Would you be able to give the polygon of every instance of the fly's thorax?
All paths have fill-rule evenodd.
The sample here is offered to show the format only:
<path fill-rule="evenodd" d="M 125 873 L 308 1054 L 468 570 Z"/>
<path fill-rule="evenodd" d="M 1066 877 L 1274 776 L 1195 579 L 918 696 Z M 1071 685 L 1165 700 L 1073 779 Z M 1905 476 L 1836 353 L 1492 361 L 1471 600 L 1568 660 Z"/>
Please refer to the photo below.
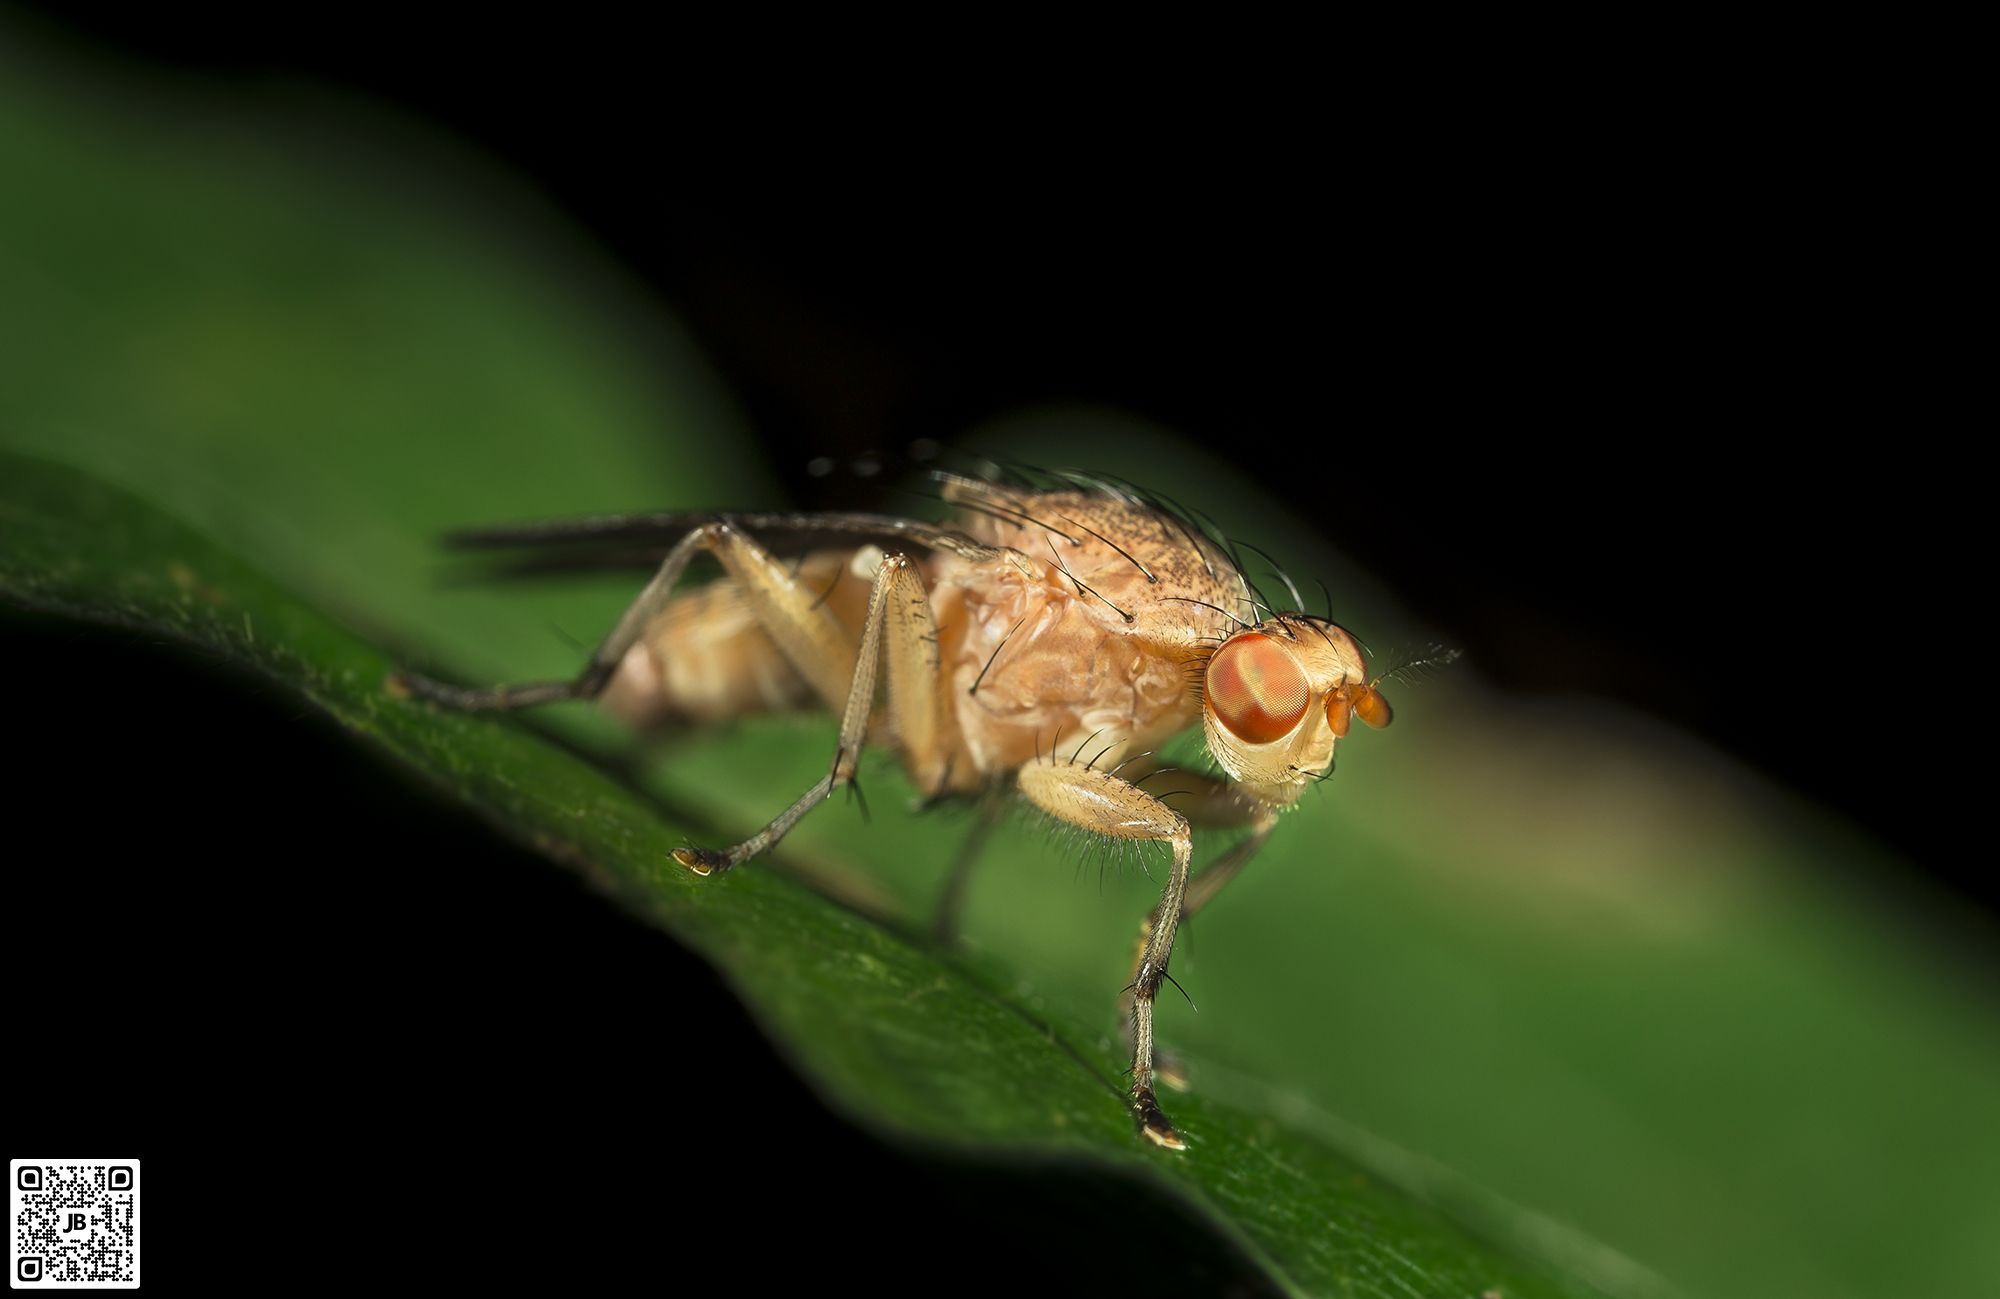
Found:
<path fill-rule="evenodd" d="M 944 560 L 934 571 L 933 605 L 939 610 L 943 666 L 971 761 L 983 772 L 1018 768 L 1048 750 L 1057 736 L 1103 735 L 1092 751 L 1122 736 L 1136 751 L 1187 729 L 1199 720 L 1198 703 L 1188 678 L 1189 662 L 1199 654 L 1198 629 L 1187 625 L 1185 606 L 1133 602 L 1130 622 L 1089 593 L 1080 594 L 1058 569 L 1009 550 L 988 561 Z"/>
<path fill-rule="evenodd" d="M 1230 776 L 1263 803 L 1281 806 L 1295 802 L 1306 782 L 1322 775 L 1332 766 L 1335 747 L 1356 714 L 1372 725 L 1387 725 L 1388 706 L 1368 677 L 1364 653 L 1352 635 L 1335 624 L 1304 615 L 1280 615 L 1229 637 L 1203 666 L 1203 723 L 1211 753 Z"/>
<path fill-rule="evenodd" d="M 1207 601 L 1244 615 L 1247 589 L 1229 555 L 1200 529 L 1141 500 L 1099 491 L 1027 491 L 961 477 L 944 482 L 944 497 L 966 511 L 962 527 L 975 538 L 1015 557 L 1016 565 L 1032 571 L 1036 579 L 1064 587 L 1105 616 L 1144 636 L 1206 627 L 1207 618 L 1188 610 L 1187 600 Z"/>

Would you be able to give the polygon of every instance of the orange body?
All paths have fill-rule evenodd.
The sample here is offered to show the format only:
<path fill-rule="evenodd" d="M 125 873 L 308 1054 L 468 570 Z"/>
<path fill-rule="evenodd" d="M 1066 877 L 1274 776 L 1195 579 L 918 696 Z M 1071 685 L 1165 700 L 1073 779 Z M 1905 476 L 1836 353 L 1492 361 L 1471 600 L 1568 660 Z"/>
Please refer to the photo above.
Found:
<path fill-rule="evenodd" d="M 922 789 L 974 790 L 991 775 L 1028 764 L 1060 734 L 1078 739 L 1101 731 L 1092 751 L 1115 742 L 1145 749 L 1201 721 L 1200 694 L 1190 675 L 1236 619 L 1256 620 L 1234 565 L 1216 544 L 1143 505 L 1096 493 L 1051 491 L 1022 499 L 1028 523 L 971 512 L 960 530 L 1000 552 L 986 561 L 940 552 L 910 553 L 923 576 L 938 632 L 939 682 L 958 730 L 939 771 L 911 771 Z M 642 726 L 678 718 L 699 722 L 816 704 L 814 691 L 757 623 L 741 596 L 725 579 L 675 598 L 627 655 L 605 696 L 606 707 Z M 879 550 L 868 547 L 812 553 L 799 562 L 799 577 L 859 639 Z"/>

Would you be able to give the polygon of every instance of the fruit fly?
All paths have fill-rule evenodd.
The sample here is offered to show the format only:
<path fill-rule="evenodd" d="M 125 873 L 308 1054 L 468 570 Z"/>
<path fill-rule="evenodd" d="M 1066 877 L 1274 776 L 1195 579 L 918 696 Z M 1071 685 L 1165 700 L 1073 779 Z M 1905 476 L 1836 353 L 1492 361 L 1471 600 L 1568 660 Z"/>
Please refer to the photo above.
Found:
<path fill-rule="evenodd" d="M 451 708 L 494 711 L 585 698 L 636 724 L 713 721 L 760 712 L 818 705 L 840 717 L 839 738 L 826 774 L 755 834 L 735 845 L 676 849 L 673 859 L 699 877 L 731 870 L 765 852 L 835 790 L 852 784 L 865 745 L 896 751 L 917 788 L 929 799 L 1013 791 L 1053 819 L 1109 840 L 1165 842 L 1173 855 L 1160 898 L 1142 924 L 1126 1001 L 1132 1109 L 1142 1135 L 1164 1148 L 1185 1147 L 1157 1098 L 1153 1007 L 1182 922 L 1206 906 L 1254 855 L 1308 784 L 1331 773 L 1336 747 L 1355 721 L 1385 727 L 1392 714 L 1356 637 L 1327 617 L 1271 608 L 1221 539 L 1173 503 L 1115 480 L 1067 474 L 1006 483 L 945 473 L 934 475 L 957 517 L 942 525 L 867 513 L 730 513 L 629 516 L 481 530 L 455 538 L 473 546 L 530 548 L 523 568 L 588 568 L 643 562 L 654 574 L 575 679 L 468 690 L 404 673 L 394 687 Z M 1212 777 L 1164 766 L 1154 755 L 1167 740 L 1199 723 L 1218 772 Z M 1248 836 L 1197 873 L 1193 866 L 1194 826 L 1247 826 Z M 679 591 L 688 564 L 704 552 L 721 564 L 721 580 Z"/>

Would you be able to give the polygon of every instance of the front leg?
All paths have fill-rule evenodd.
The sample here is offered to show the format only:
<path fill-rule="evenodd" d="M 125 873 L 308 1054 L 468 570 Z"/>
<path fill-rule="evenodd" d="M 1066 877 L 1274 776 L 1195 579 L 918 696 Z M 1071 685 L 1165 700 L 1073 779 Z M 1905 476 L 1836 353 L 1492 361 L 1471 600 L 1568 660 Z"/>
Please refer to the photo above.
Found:
<path fill-rule="evenodd" d="M 1131 1021 L 1133 1048 L 1131 1103 L 1145 1137 L 1168 1149 L 1183 1149 L 1186 1144 L 1160 1109 L 1154 1093 L 1153 1006 L 1160 983 L 1165 979 L 1188 882 L 1192 845 L 1188 819 L 1156 797 L 1117 776 L 1053 756 L 1022 767 L 1017 779 L 1021 793 L 1039 808 L 1066 822 L 1111 838 L 1170 843 L 1174 859 L 1166 884 L 1145 936 L 1133 981 Z"/>
<path fill-rule="evenodd" d="M 1276 813 L 1235 785 L 1187 772 L 1175 771 L 1170 778 L 1179 789 L 1176 805 L 1194 827 L 1250 827 L 1250 833 L 1191 876 L 1181 908 L 1180 922 L 1189 921 L 1242 871 L 1263 846 L 1276 822 Z M 1155 1044 L 1155 1072 L 1158 1081 L 1179 1091 L 1188 1089 L 1186 1072 L 1174 1053 Z M 1156 909 L 1142 922 L 1133 957 L 1134 983 L 1160 916 Z M 1132 985 L 1121 991 L 1119 1005 L 1126 1018 L 1128 1037 L 1131 1030 Z M 1156 770 L 1133 776 L 1141 784 L 1164 772 Z"/>

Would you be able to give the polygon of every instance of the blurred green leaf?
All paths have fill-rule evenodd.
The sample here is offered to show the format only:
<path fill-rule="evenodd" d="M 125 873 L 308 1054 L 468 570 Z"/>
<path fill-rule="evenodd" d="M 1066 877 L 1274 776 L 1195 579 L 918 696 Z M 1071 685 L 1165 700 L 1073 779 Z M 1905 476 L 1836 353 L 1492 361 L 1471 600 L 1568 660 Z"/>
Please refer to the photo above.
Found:
<path fill-rule="evenodd" d="M 0 563 L 0 592 L 27 606 L 169 634 L 285 685 L 548 855 L 569 864 L 724 968 L 761 1019 L 835 1102 L 864 1121 L 908 1138 L 1042 1156 L 1088 1157 L 1191 1195 L 1280 1280 L 1305 1292 L 1471 1296 L 1496 1289 L 1518 1297 L 1599 1293 L 1479 1240 L 1403 1192 L 1383 1185 L 1309 1135 L 1218 1103 L 1186 1102 L 1177 1107 L 1198 1149 L 1186 1158 L 1152 1150 L 1135 1137 L 1111 1063 L 1076 1025 L 1042 1015 L 880 925 L 860 918 L 765 869 L 698 882 L 667 859 L 683 834 L 714 834 L 695 818 L 665 818 L 643 797 L 581 760 L 517 728 L 397 700 L 381 688 L 391 662 L 254 571 L 147 505 L 61 466 L 0 455 L 0 515 L 9 542 Z"/>
<path fill-rule="evenodd" d="M 1746 1298 L 1971 1294 L 1997 1288 L 2000 1038 L 1985 974 L 1935 948 L 1921 923 L 1845 883 L 1894 869 L 1872 845 L 1686 739 L 1576 701 L 1507 699 L 1481 689 L 1474 669 L 1398 700 L 1397 726 L 1344 749 L 1340 773 L 1189 935 L 1175 968 L 1203 1010 L 1163 1004 L 1162 1035 L 1190 1059 L 1198 1091 L 1170 1107 L 1198 1144 L 1183 1160 L 1142 1149 L 1119 1110 L 1111 997 L 1150 885 L 1134 875 L 1090 887 L 1028 827 L 1004 831 L 970 897 L 971 960 L 949 966 L 767 870 L 697 884 L 666 868 L 665 846 L 753 827 L 816 776 L 832 738 L 826 722 L 761 721 L 663 756 L 646 778 L 678 820 L 505 721 L 453 718 L 392 702 L 376 689 L 392 650 L 478 681 L 566 674 L 631 592 L 620 582 L 439 589 L 434 535 L 468 523 L 625 509 L 776 505 L 732 410 L 686 338 L 529 193 L 416 127 L 353 105 L 259 100 L 256 114 L 128 73 L 113 80 L 0 41 L 0 445 L 43 459 L 0 466 L 1 586 L 27 604 L 182 636 L 276 678 L 647 912 L 730 972 L 755 1012 L 829 1097 L 858 1117 L 909 1137 L 1077 1154 L 1191 1195 L 1298 1287 L 1367 1293 L 1652 1293 L 1660 1288 L 1628 1255 L 1692 1290 Z M 1403 629 L 1394 605 L 1324 547 L 1316 527 L 1275 516 L 1214 463 L 1101 412 L 1046 412 L 983 433 L 1016 456 L 1095 463 L 1187 498 L 1332 585 L 1340 615 L 1379 642 Z M 928 908 L 959 827 L 884 809 L 871 828 L 829 806 L 787 840 L 789 865 L 915 916 Z M 546 723 L 609 754 L 624 742 L 586 709 L 556 709 Z M 1383 1179 L 1504 1246 L 1488 1251 Z"/>

